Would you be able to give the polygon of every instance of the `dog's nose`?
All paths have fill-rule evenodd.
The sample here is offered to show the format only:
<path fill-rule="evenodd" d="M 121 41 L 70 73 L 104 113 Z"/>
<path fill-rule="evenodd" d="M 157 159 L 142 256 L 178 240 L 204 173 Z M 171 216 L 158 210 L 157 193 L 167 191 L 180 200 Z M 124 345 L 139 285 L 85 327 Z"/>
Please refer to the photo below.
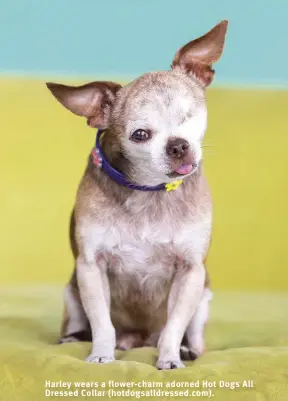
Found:
<path fill-rule="evenodd" d="M 167 154 L 173 158 L 181 158 L 187 155 L 189 147 L 189 145 L 188 141 L 182 138 L 172 138 L 174 139 L 169 139 L 167 144 L 166 149 Z"/>

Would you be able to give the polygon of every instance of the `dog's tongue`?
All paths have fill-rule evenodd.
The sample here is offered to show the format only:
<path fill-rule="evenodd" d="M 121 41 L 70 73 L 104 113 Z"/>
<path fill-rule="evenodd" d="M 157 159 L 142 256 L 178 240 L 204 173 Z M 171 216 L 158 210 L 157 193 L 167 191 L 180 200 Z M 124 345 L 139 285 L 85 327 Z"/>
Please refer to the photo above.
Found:
<path fill-rule="evenodd" d="M 188 174 L 192 171 L 193 167 L 193 165 L 191 164 L 181 164 L 179 168 L 174 171 L 177 173 L 183 175 Z"/>

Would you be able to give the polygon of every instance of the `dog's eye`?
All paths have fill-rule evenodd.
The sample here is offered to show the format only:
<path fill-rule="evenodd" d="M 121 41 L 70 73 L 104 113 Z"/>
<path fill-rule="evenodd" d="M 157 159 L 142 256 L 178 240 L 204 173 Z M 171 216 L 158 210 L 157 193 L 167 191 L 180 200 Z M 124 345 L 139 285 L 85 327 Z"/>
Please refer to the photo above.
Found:
<path fill-rule="evenodd" d="M 135 142 L 141 142 L 146 141 L 151 138 L 150 137 L 151 135 L 149 131 L 141 130 L 143 129 L 139 129 L 135 131 L 134 131 L 132 135 L 131 134 L 131 139 Z"/>

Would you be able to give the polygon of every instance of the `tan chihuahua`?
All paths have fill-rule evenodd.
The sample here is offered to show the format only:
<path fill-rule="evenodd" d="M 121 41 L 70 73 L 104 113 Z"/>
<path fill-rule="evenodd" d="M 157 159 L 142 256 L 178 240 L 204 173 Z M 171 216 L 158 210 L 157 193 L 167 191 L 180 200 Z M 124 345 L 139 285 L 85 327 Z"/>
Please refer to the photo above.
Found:
<path fill-rule="evenodd" d="M 204 264 L 211 240 L 212 204 L 209 189 L 202 171 L 202 155 L 201 144 L 206 129 L 207 115 L 205 100 L 205 89 L 212 81 L 214 74 L 212 64 L 218 60 L 222 54 L 228 21 L 222 21 L 205 35 L 188 43 L 177 51 L 170 71 L 147 73 L 124 87 L 112 82 L 94 82 L 78 87 L 73 87 L 52 83 L 46 84 L 59 102 L 72 112 L 87 119 L 89 127 L 98 128 L 96 144 L 89 158 L 87 169 L 80 184 L 71 223 L 71 237 L 76 266 L 65 292 L 65 313 L 60 342 L 86 340 L 92 335 L 93 349 L 86 361 L 98 363 L 113 362 L 115 348 L 124 349 L 148 345 L 158 347 L 159 355 L 156 365 L 157 369 L 171 369 L 184 367 L 181 359 L 194 359 L 204 351 L 203 331 L 208 318 L 209 301 L 211 297 L 207 273 Z"/>

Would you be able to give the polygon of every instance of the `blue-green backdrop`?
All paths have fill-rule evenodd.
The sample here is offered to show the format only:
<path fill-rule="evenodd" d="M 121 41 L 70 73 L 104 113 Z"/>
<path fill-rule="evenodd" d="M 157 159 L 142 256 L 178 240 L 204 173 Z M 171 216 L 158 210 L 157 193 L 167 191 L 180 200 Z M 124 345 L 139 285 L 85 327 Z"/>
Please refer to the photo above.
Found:
<path fill-rule="evenodd" d="M 180 45 L 205 32 L 222 19 L 230 20 L 229 32 L 224 56 L 217 66 L 217 84 L 273 85 L 280 86 L 288 84 L 288 53 L 287 49 L 288 27 L 288 0 L 241 0 L 208 0 L 204 1 L 184 0 L 23 0 L 0 0 L 0 72 L 16 73 L 33 75 L 38 74 L 106 76 L 132 78 L 146 71 L 168 68 L 173 54 Z"/>

